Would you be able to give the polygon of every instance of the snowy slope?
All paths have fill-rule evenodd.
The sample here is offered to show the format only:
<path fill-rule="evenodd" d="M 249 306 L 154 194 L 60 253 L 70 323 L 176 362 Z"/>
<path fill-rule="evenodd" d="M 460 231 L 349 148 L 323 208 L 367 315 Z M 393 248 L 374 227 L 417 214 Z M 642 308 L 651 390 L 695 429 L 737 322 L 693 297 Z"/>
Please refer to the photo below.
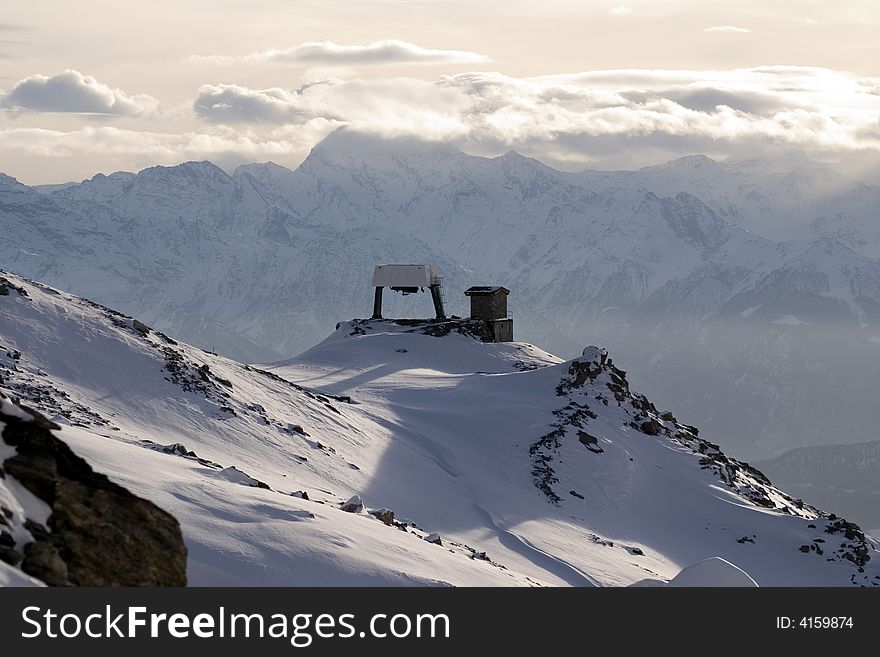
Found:
<path fill-rule="evenodd" d="M 57 434 L 80 455 L 134 492 L 155 502 L 180 520 L 190 557 L 188 573 L 190 584 L 262 584 L 627 585 L 647 579 L 667 581 L 688 565 L 720 556 L 763 585 L 879 584 L 877 547 L 854 526 L 784 495 L 747 465 L 727 459 L 715 446 L 629 390 L 625 375 L 594 347 L 566 362 L 526 343 L 484 344 L 472 337 L 467 324 L 424 325 L 417 322 L 345 322 L 327 339 L 300 356 L 265 369 L 241 364 L 188 346 L 104 307 L 5 273 L 9 284 L 0 299 L 0 385 L 7 395 L 21 398 L 64 426 Z M 342 509 L 357 494 L 366 508 L 352 513 Z"/>

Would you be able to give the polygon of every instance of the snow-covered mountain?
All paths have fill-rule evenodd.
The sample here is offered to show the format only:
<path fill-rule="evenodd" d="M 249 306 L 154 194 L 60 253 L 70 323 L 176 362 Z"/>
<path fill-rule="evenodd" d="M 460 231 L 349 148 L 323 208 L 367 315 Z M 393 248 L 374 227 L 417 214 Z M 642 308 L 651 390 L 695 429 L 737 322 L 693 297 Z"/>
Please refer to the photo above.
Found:
<path fill-rule="evenodd" d="M 330 585 L 334 584 L 447 585 L 593 585 L 733 583 L 768 585 L 880 585 L 879 545 L 853 524 L 782 493 L 753 467 L 725 456 L 718 446 L 629 388 L 628 377 L 603 350 L 591 346 L 567 362 L 524 342 L 483 344 L 472 321 L 358 320 L 341 323 L 329 337 L 297 357 L 265 367 L 247 365 L 183 344 L 134 318 L 3 271 L 0 288 L 0 391 L 37 409 L 62 428 L 52 433 L 110 478 L 178 519 L 188 551 L 187 581 L 195 585 Z"/>
<path fill-rule="evenodd" d="M 474 283 L 507 285 L 518 335 L 570 356 L 588 341 L 606 344 L 637 374 L 640 387 L 709 429 L 735 454 L 765 457 L 794 446 L 873 439 L 880 414 L 866 383 L 880 367 L 880 189 L 821 168 L 788 169 L 772 163 L 721 164 L 699 155 L 632 172 L 563 173 L 512 152 L 494 159 L 469 156 L 449 148 L 406 141 L 378 141 L 341 131 L 326 138 L 295 172 L 270 163 L 241 166 L 230 176 L 206 161 L 96 177 L 81 183 L 37 189 L 0 177 L 0 224 L 8 237 L 0 245 L 0 265 L 111 305 L 194 344 L 245 361 L 267 361 L 286 357 L 315 343 L 335 321 L 366 314 L 370 306 L 369 274 L 376 262 L 434 262 L 441 269 L 451 312 L 468 314 L 462 290 Z M 389 316 L 427 316 L 430 303 L 425 298 L 389 306 Z"/>

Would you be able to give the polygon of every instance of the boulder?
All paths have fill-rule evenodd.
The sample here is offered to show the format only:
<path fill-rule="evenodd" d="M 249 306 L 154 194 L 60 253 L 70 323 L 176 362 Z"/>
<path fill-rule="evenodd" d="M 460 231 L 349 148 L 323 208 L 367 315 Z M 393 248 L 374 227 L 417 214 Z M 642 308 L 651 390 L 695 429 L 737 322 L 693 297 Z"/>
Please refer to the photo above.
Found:
<path fill-rule="evenodd" d="M 649 418 L 647 421 L 643 422 L 639 425 L 640 430 L 644 433 L 651 435 L 657 435 L 660 431 L 662 427 L 658 421 L 653 418 Z"/>
<path fill-rule="evenodd" d="M 51 512 L 46 528 L 32 522 L 24 523 L 36 540 L 24 546 L 23 571 L 51 585 L 108 586 L 185 586 L 187 550 L 177 520 L 150 502 L 140 498 L 93 469 L 51 432 L 59 427 L 35 411 L 13 405 L 0 393 L 0 421 L 5 425 L 2 435 L 3 442 L 16 448 L 16 453 L 5 460 L 3 465 L 8 475 L 15 477 L 22 486 L 47 504 Z"/>
<path fill-rule="evenodd" d="M 369 511 L 369 514 L 373 516 L 382 521 L 385 525 L 391 526 L 394 524 L 395 516 L 394 511 L 390 509 L 384 508 L 379 509 L 374 509 Z"/>
<path fill-rule="evenodd" d="M 346 512 L 353 513 L 360 513 L 364 507 L 363 502 L 359 495 L 355 494 L 344 503 L 342 504 L 341 509 Z"/>

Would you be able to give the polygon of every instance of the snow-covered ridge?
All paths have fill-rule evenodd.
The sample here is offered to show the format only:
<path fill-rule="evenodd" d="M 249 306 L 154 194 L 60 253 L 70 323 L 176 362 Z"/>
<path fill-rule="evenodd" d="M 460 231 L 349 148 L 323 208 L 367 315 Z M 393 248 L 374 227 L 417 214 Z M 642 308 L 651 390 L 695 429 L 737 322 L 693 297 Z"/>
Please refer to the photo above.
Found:
<path fill-rule="evenodd" d="M 188 346 L 128 316 L 5 272 L 7 294 L 0 296 L 0 389 L 31 404 L 61 426 L 58 435 L 89 462 L 137 494 L 148 498 L 180 520 L 189 553 L 188 576 L 191 584 L 627 585 L 645 580 L 667 581 L 687 566 L 716 556 L 745 571 L 759 585 L 868 585 L 880 583 L 878 546 L 855 526 L 783 494 L 750 466 L 726 457 L 718 447 L 629 389 L 626 375 L 598 348 L 566 362 L 526 343 L 486 344 L 461 324 L 356 320 L 342 323 L 327 339 L 298 357 L 269 366 L 246 365 Z"/>

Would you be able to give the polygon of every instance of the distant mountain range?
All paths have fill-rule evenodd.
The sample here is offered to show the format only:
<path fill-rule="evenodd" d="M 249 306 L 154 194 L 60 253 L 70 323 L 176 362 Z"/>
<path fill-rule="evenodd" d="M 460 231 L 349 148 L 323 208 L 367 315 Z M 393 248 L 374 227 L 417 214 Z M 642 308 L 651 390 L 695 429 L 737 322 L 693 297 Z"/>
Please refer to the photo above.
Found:
<path fill-rule="evenodd" d="M 440 266 L 450 312 L 468 314 L 463 290 L 474 283 L 508 286 L 516 335 L 568 357 L 586 343 L 603 344 L 617 353 L 620 364 L 637 372 L 636 383 L 658 401 L 707 428 L 730 452 L 745 458 L 768 457 L 795 446 L 872 440 L 880 423 L 880 409 L 871 386 L 880 368 L 880 187 L 847 178 L 826 167 L 793 169 L 758 161 L 727 165 L 696 155 L 636 171 L 563 173 L 512 152 L 489 160 L 443 147 L 410 141 L 383 141 L 338 131 L 321 143 L 295 172 L 270 163 L 240 166 L 232 176 L 206 161 L 96 177 L 78 184 L 28 187 L 0 174 L 0 265 L 120 309 L 196 345 L 246 361 L 268 361 L 295 354 L 319 340 L 339 320 L 370 313 L 369 274 L 379 262 L 431 262 Z M 388 316 L 428 316 L 431 302 L 425 295 L 387 301 Z"/>

